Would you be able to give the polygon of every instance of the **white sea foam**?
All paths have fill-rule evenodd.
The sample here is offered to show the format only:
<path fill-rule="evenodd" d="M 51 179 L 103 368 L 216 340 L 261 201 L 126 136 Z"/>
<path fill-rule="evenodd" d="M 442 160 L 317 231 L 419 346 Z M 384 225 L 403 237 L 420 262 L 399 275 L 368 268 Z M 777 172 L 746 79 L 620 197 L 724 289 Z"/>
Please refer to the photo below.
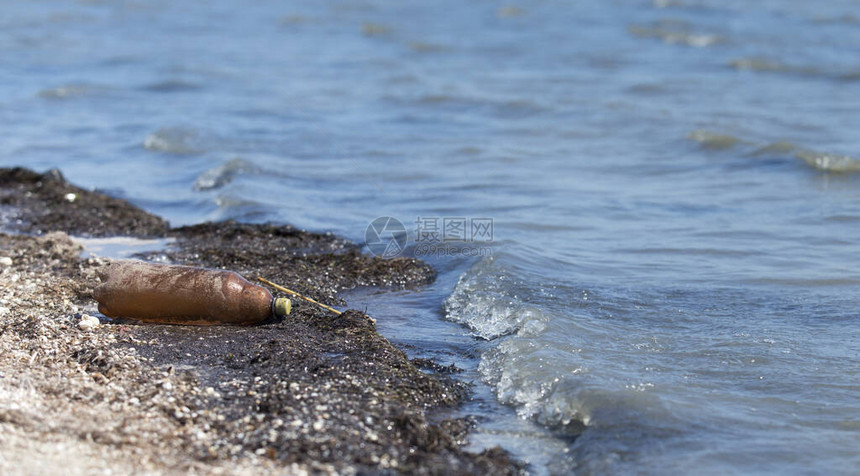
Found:
<path fill-rule="evenodd" d="M 555 348 L 543 337 L 550 323 L 547 314 L 537 307 L 524 303 L 515 297 L 521 287 L 498 262 L 493 256 L 477 262 L 460 280 L 444 304 L 447 319 L 467 325 L 476 336 L 486 339 L 495 339 L 506 336 L 497 346 L 482 355 L 479 370 L 487 382 L 492 385 L 499 401 L 515 408 L 520 416 L 533 419 L 552 426 L 579 424 L 589 421 L 589 415 L 568 395 L 563 396 L 556 393 L 557 384 L 570 376 L 578 377 L 566 383 L 577 386 L 587 369 L 576 365 L 569 366 L 559 365 L 562 361 L 574 362 L 569 358 L 578 352 L 577 348 L 563 350 Z"/>
<path fill-rule="evenodd" d="M 452 293 L 445 302 L 445 312 L 448 319 L 466 325 L 471 328 L 476 336 L 489 340 L 524 329 L 528 332 L 538 332 L 546 318 L 537 308 L 525 304 L 508 292 L 510 288 L 510 277 L 496 265 L 494 257 L 488 257 L 475 264 L 470 271 L 462 276 Z"/>
<path fill-rule="evenodd" d="M 860 171 L 860 159 L 845 155 L 825 153 L 810 151 L 802 151 L 795 154 L 803 161 L 814 168 L 822 171 L 840 173 L 848 173 Z"/>
<path fill-rule="evenodd" d="M 628 345 L 615 339 L 618 330 L 609 331 L 589 315 L 576 316 L 568 312 L 573 306 L 568 307 L 564 315 L 556 315 L 540 305 L 525 303 L 515 296 L 534 295 L 526 283 L 516 279 L 501 263 L 502 259 L 491 257 L 478 262 L 462 276 L 445 303 L 446 318 L 469 327 L 476 336 L 486 339 L 497 339 L 499 344 L 482 354 L 478 369 L 483 378 L 493 389 L 498 401 L 515 409 L 519 416 L 567 433 L 576 434 L 593 425 L 608 431 L 639 426 L 651 420 L 667 420 L 666 410 L 653 390 L 655 383 L 643 379 L 639 372 L 628 373 L 625 369 L 611 369 L 605 358 L 617 351 L 613 347 L 618 345 L 627 353 Z M 654 350 L 631 344 L 633 354 L 649 354 Z M 564 299 L 572 299 L 579 294 L 575 290 Z"/>

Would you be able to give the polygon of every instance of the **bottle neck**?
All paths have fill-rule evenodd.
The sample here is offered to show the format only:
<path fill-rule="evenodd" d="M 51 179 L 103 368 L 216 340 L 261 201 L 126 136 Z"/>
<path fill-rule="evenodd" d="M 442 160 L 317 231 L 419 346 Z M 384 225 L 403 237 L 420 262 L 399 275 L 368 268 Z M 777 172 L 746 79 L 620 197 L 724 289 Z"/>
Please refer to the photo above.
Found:
<path fill-rule="evenodd" d="M 280 297 L 273 297 L 271 304 L 271 310 L 272 316 L 277 318 L 284 317 L 290 314 L 291 310 L 291 302 L 288 298 Z"/>

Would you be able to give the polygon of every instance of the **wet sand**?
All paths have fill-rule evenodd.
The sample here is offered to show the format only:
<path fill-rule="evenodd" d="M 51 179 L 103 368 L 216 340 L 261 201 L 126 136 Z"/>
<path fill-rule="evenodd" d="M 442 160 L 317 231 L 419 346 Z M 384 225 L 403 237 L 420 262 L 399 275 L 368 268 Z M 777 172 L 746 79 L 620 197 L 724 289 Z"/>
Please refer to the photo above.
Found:
<path fill-rule="evenodd" d="M 377 333 L 372 317 L 351 309 L 340 316 L 299 301 L 285 321 L 253 327 L 185 327 L 101 321 L 94 329 L 81 324 L 85 314 L 96 312 L 91 290 L 99 283 L 96 272 L 106 261 L 100 257 L 80 258 L 81 247 L 67 235 L 94 236 L 174 237 L 168 250 L 150 253 L 142 258 L 235 270 L 250 278 L 260 275 L 330 304 L 344 305 L 337 293 L 357 287 L 417 288 L 434 280 L 435 270 L 417 259 L 382 260 L 361 254 L 356 245 L 334 235 L 309 233 L 286 225 L 252 225 L 224 221 L 171 229 L 165 221 L 118 199 L 81 189 L 66 182 L 58 171 L 40 174 L 24 169 L 0 169 L 0 215 L 5 232 L 0 237 L 0 474 L 88 474 L 109 471 L 133 474 L 194 472 L 208 474 L 310 473 L 515 474 L 523 467 L 498 448 L 475 454 L 461 449 L 471 424 L 468 418 L 430 423 L 433 410 L 458 405 L 470 392 L 467 384 L 450 377 L 448 370 L 424 359 L 413 360 Z"/>

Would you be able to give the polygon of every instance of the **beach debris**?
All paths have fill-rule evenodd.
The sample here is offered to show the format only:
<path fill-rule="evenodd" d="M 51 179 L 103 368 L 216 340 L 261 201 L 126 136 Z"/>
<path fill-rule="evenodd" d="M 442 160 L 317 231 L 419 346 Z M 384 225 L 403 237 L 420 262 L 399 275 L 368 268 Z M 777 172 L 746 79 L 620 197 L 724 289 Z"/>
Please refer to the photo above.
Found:
<path fill-rule="evenodd" d="M 321 303 L 311 298 L 305 296 L 295 291 L 286 288 L 261 277 L 257 277 L 257 280 L 266 284 L 278 290 L 298 297 L 304 300 L 312 303 L 317 305 L 338 315 L 343 313 L 327 305 Z"/>
<path fill-rule="evenodd" d="M 90 331 L 96 328 L 101 324 L 98 318 L 87 314 L 83 314 L 78 324 L 79 328 L 84 331 Z"/>
<path fill-rule="evenodd" d="M 0 257 L 0 267 L 8 267 L 12 266 L 13 262 L 13 261 L 10 257 L 2 256 L 4 257 Z"/>
<path fill-rule="evenodd" d="M 99 303 L 99 312 L 111 318 L 123 318 L 142 322 L 191 325 L 252 325 L 288 315 L 291 309 L 291 301 L 286 298 L 274 298 L 267 289 L 251 283 L 237 273 L 232 271 L 185 266 L 160 264 L 129 260 L 117 260 L 109 263 L 100 273 L 103 283 L 94 290 L 94 296 Z"/>

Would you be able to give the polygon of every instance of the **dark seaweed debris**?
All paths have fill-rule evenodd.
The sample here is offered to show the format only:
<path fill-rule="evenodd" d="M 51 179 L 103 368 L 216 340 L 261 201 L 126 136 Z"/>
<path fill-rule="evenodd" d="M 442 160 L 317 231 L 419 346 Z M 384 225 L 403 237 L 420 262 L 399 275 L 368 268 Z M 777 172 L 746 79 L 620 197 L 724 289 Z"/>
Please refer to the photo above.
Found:
<path fill-rule="evenodd" d="M 363 286 L 376 286 L 390 288 L 415 287 L 432 282 L 436 275 L 435 270 L 424 262 L 410 258 L 382 259 L 361 254 L 357 246 L 348 241 L 330 234 L 318 234 L 300 230 L 284 225 L 260 224 L 245 224 L 228 221 L 217 223 L 209 223 L 172 229 L 170 235 L 176 237 L 176 244 L 164 253 L 168 259 L 180 263 L 235 270 L 250 278 L 262 276 L 315 299 L 335 302 L 338 291 Z"/>
<path fill-rule="evenodd" d="M 403 353 L 378 334 L 368 316 L 354 310 L 346 311 L 340 320 L 322 311 L 310 310 L 274 325 L 238 330 L 224 327 L 178 329 L 161 326 L 140 326 L 134 335 L 149 344 L 136 346 L 138 352 L 158 365 L 195 369 L 198 387 L 215 389 L 216 398 L 206 393 L 184 404 L 195 409 L 198 416 L 188 423 L 209 428 L 214 437 L 204 442 L 189 442 L 190 449 L 201 458 L 224 458 L 240 456 L 244 452 L 260 453 L 287 463 L 315 461 L 337 465 L 345 463 L 365 468 L 388 469 L 417 474 L 510 472 L 514 468 L 505 457 L 498 459 L 461 452 L 455 436 L 444 429 L 452 423 L 430 424 L 426 418 L 426 409 L 455 405 L 469 392 L 464 383 L 421 373 Z M 197 347 L 194 353 L 188 352 L 188 342 Z"/>
<path fill-rule="evenodd" d="M 54 454 L 68 448 L 102 459 L 106 468 L 160 472 L 181 470 L 205 473 L 254 474 L 265 472 L 455 474 L 516 474 L 523 468 L 499 448 L 473 454 L 460 448 L 472 423 L 462 419 L 432 423 L 427 416 L 433 409 L 457 405 L 468 395 L 469 385 L 445 375 L 450 368 L 422 360 L 415 363 L 436 373 L 424 373 L 399 349 L 377 333 L 372 318 L 352 309 L 339 316 L 310 305 L 299 305 L 284 321 L 256 327 L 197 327 L 107 324 L 88 330 L 77 323 L 95 307 L 90 295 L 102 259 L 79 259 L 79 249 L 59 228 L 96 236 L 111 234 L 97 227 L 111 219 L 100 205 L 79 208 L 63 222 L 52 214 L 67 213 L 72 202 L 49 202 L 60 179 L 19 169 L 0 170 L 0 196 L 5 199 L 24 189 L 30 192 L 28 199 L 15 201 L 30 230 L 48 233 L 37 237 L 0 234 L 0 272 L 6 285 L 0 292 L 0 390 L 22 385 L 32 390 L 18 410 L 0 413 L 7 449 L 17 440 L 48 447 L 37 454 Z M 234 269 L 250 277 L 260 274 L 323 300 L 336 301 L 339 290 L 366 285 L 390 288 L 419 286 L 434 279 L 433 269 L 413 259 L 383 260 L 362 255 L 355 245 L 333 235 L 309 233 L 287 226 L 223 222 L 162 231 L 177 238 L 167 257 L 175 262 Z M 113 229 L 114 233 L 150 234 L 166 223 L 126 203 L 121 214 L 128 226 Z M 37 461 L 35 454 L 15 461 Z M 36 211 L 55 206 L 54 213 Z M 154 223 L 152 228 L 132 224 Z"/>
<path fill-rule="evenodd" d="M 159 217 L 144 211 L 123 200 L 80 188 L 67 182 L 59 171 L 55 169 L 41 174 L 28 169 L 19 168 L 0 168 L 0 215 L 6 218 L 3 227 L 14 231 L 35 234 L 42 234 L 52 231 L 62 231 L 73 235 L 98 237 L 124 235 L 142 237 L 164 236 L 168 229 L 168 222 Z"/>

